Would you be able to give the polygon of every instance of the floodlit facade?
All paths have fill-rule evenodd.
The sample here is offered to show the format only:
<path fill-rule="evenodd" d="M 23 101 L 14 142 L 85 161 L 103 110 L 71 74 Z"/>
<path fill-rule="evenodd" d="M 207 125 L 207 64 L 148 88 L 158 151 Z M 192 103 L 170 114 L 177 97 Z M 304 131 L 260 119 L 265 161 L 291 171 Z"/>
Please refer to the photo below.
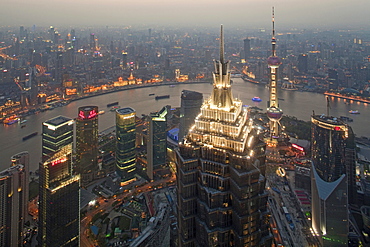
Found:
<path fill-rule="evenodd" d="M 179 143 L 179 148 L 176 152 L 177 158 L 178 228 L 178 246 L 271 246 L 271 236 L 268 230 L 267 194 L 265 190 L 265 144 L 260 138 L 260 131 L 254 125 L 247 108 L 243 106 L 241 101 L 233 97 L 230 82 L 229 62 L 224 60 L 223 30 L 221 25 L 220 60 L 215 62 L 215 67 L 213 89 L 211 97 L 205 100 L 195 121 L 184 141 Z"/>
<path fill-rule="evenodd" d="M 66 145 L 73 143 L 73 128 L 74 120 L 70 118 L 62 116 L 58 116 L 44 122 L 42 126 L 42 154 L 43 156 L 51 154 L 56 152 Z"/>
<path fill-rule="evenodd" d="M 39 165 L 39 170 L 40 174 L 39 181 L 40 185 L 39 190 L 39 227 L 38 244 L 43 247 L 58 246 L 79 246 L 80 222 L 80 175 L 72 175 L 72 166 L 71 162 L 72 154 L 72 143 L 63 147 L 57 152 L 48 156 L 44 156 L 42 161 Z"/>
<path fill-rule="evenodd" d="M 93 181 L 97 174 L 98 170 L 98 159 L 97 161 L 98 153 L 98 106 L 84 106 L 78 108 L 78 116 L 76 119 L 76 168 L 77 172 L 81 175 L 81 182 L 82 186 L 86 185 Z"/>
<path fill-rule="evenodd" d="M 166 117 L 168 113 L 168 107 L 164 107 L 158 112 L 149 114 L 148 118 L 149 118 L 148 134 L 149 140 L 147 146 L 147 174 L 152 181 L 153 178 L 153 171 L 158 168 L 166 164 L 167 150 L 167 122 Z"/>
<path fill-rule="evenodd" d="M 136 113 L 134 109 L 128 107 L 116 110 L 116 139 L 117 137 L 116 146 L 116 165 L 117 173 L 121 176 L 123 184 L 129 182 L 135 179 L 136 169 L 136 152 L 135 154 L 136 130 L 135 119 Z"/>
<path fill-rule="evenodd" d="M 354 201 L 356 195 L 355 178 L 355 162 L 353 158 L 355 146 L 354 144 L 353 133 L 350 127 L 335 117 L 328 117 L 324 115 L 315 115 L 311 117 L 312 129 L 312 159 L 311 178 L 312 208 L 312 227 L 315 233 L 319 235 L 322 242 L 323 246 L 347 246 L 348 240 L 349 225 L 348 218 L 348 205 L 350 201 Z"/>

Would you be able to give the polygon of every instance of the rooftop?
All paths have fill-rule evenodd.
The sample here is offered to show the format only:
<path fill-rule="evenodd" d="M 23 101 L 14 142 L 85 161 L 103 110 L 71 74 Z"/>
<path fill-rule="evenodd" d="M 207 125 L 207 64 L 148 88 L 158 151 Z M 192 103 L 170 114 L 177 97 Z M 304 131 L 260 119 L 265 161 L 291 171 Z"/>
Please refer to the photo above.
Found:
<path fill-rule="evenodd" d="M 135 110 L 134 109 L 130 107 L 128 107 L 119 109 L 116 110 L 118 114 L 124 115 L 126 114 L 135 113 Z"/>
<path fill-rule="evenodd" d="M 46 121 L 47 122 L 43 122 L 49 125 L 56 126 L 58 126 L 62 124 L 66 123 L 70 121 L 73 121 L 73 119 L 66 117 L 62 116 L 58 116 L 56 117 L 51 119 Z"/>

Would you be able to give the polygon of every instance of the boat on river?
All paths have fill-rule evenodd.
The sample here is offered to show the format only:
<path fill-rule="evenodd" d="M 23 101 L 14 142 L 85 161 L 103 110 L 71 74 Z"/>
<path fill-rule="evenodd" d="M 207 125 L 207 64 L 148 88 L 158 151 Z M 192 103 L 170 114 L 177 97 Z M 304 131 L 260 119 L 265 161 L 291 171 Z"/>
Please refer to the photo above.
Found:
<path fill-rule="evenodd" d="M 118 105 L 119 102 L 113 102 L 108 104 L 107 103 L 107 107 L 111 107 L 117 105 Z"/>
<path fill-rule="evenodd" d="M 361 113 L 357 110 L 350 110 L 349 113 L 352 114 L 359 114 Z"/>
<path fill-rule="evenodd" d="M 253 96 L 252 101 L 256 102 L 260 102 L 263 100 L 259 98 L 261 97 L 254 97 Z"/>
<path fill-rule="evenodd" d="M 163 95 L 159 96 L 156 96 L 155 99 L 157 100 L 161 99 L 165 99 L 170 98 L 170 95 Z"/>
<path fill-rule="evenodd" d="M 5 119 L 4 119 L 3 123 L 9 125 L 11 125 L 18 122 L 20 120 L 18 116 L 13 116 L 9 117 Z"/>
<path fill-rule="evenodd" d="M 24 141 L 29 139 L 37 135 L 38 133 L 39 132 L 34 132 L 28 135 L 23 137 L 22 140 Z"/>

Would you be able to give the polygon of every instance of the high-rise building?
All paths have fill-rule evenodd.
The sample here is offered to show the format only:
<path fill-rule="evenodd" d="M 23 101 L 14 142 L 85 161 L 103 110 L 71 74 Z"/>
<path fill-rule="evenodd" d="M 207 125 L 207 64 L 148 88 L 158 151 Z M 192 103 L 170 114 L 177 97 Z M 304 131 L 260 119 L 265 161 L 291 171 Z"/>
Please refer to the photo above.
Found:
<path fill-rule="evenodd" d="M 39 225 L 38 246 L 46 247 L 57 246 L 79 246 L 80 220 L 80 176 L 72 174 L 72 143 L 64 146 L 58 151 L 43 157 L 42 161 L 39 165 Z"/>
<path fill-rule="evenodd" d="M 42 155 L 44 156 L 56 152 L 64 146 L 69 145 L 67 144 L 73 143 L 73 126 L 74 120 L 63 116 L 58 116 L 44 122 L 42 128 Z"/>
<path fill-rule="evenodd" d="M 224 60 L 223 30 L 221 25 L 220 60 L 215 62 L 214 82 L 211 97 L 205 100 L 195 121 L 195 125 L 189 132 L 183 142 L 179 143 L 179 150 L 176 151 L 177 161 L 178 223 L 178 246 L 271 246 L 271 236 L 268 230 L 267 194 L 265 190 L 265 144 L 260 137 L 261 131 L 253 124 L 253 120 L 249 116 L 249 111 L 240 100 L 233 97 L 230 82 L 229 62 Z"/>
<path fill-rule="evenodd" d="M 147 174 L 151 180 L 153 178 L 153 170 L 154 170 L 166 164 L 167 142 L 167 125 L 166 116 L 168 113 L 168 107 L 164 107 L 158 112 L 149 114 L 148 119 L 149 124 L 148 127 L 148 133 L 147 156 Z"/>
<path fill-rule="evenodd" d="M 187 135 L 188 131 L 193 124 L 196 117 L 199 113 L 203 102 L 203 97 L 202 93 L 196 92 L 195 91 L 183 90 L 181 96 L 180 120 L 179 139 L 181 142 L 181 139 Z"/>
<path fill-rule="evenodd" d="M 28 203 L 29 183 L 28 179 L 29 161 L 29 156 L 28 152 L 22 152 L 11 157 L 12 166 L 1 172 L 0 173 L 0 242 L 0 246 L 23 246 L 23 234 L 24 226 L 28 212 L 27 207 Z"/>
<path fill-rule="evenodd" d="M 90 43 L 89 45 L 92 52 L 96 51 L 97 47 L 97 45 L 95 35 L 96 34 L 92 33 L 90 35 Z"/>
<path fill-rule="evenodd" d="M 58 51 L 56 54 L 55 74 L 54 78 L 57 83 L 62 87 L 63 87 L 63 51 Z"/>
<path fill-rule="evenodd" d="M 135 119 L 136 113 L 134 109 L 128 107 L 116 110 L 116 161 L 117 173 L 122 177 L 122 183 L 129 183 L 135 179 L 136 169 L 136 155 L 135 151 L 136 145 L 135 146 L 136 138 L 136 134 Z"/>
<path fill-rule="evenodd" d="M 279 66 L 281 65 L 281 61 L 279 57 L 277 57 L 276 52 L 276 43 L 274 23 L 275 23 L 274 18 L 274 9 L 273 11 L 272 22 L 273 26 L 272 35 L 272 42 L 271 40 L 272 48 L 272 55 L 268 59 L 268 65 L 270 69 L 270 85 L 269 89 L 270 93 L 267 111 L 267 115 L 270 121 L 270 139 L 277 138 L 280 136 L 280 119 L 282 118 L 283 112 L 279 107 L 277 91 L 278 71 Z"/>
<path fill-rule="evenodd" d="M 81 176 L 81 185 L 84 186 L 88 184 L 93 181 L 96 176 L 98 172 L 98 159 L 97 161 L 98 153 L 98 106 L 84 106 L 78 108 L 78 115 L 76 119 L 76 170 Z"/>
<path fill-rule="evenodd" d="M 244 59 L 246 60 L 250 58 L 251 48 L 250 41 L 252 41 L 248 38 L 247 38 L 243 40 L 244 44 Z"/>
<path fill-rule="evenodd" d="M 355 164 L 354 153 L 355 149 L 354 136 L 351 128 L 346 124 L 336 118 L 322 115 L 313 115 L 311 119 L 312 125 L 312 156 L 311 179 L 312 207 L 312 229 L 321 237 L 323 246 L 347 246 L 349 226 L 348 206 L 349 202 L 356 203 Z"/>
<path fill-rule="evenodd" d="M 299 72 L 306 73 L 307 73 L 308 69 L 308 58 L 307 54 L 302 54 L 298 56 L 298 61 L 297 67 L 299 71 Z"/>

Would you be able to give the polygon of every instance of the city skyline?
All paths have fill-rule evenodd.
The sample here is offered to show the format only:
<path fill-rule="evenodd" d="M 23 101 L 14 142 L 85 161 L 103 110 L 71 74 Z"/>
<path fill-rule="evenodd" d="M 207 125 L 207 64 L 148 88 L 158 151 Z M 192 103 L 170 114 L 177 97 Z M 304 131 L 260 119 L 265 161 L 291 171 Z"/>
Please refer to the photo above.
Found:
<path fill-rule="evenodd" d="M 245 28 L 269 28 L 270 7 L 274 6 L 279 12 L 279 30 L 286 28 L 363 28 L 369 23 L 370 18 L 365 11 L 370 7 L 370 2 L 366 0 L 347 1 L 343 0 L 335 1 L 331 0 L 327 1 L 300 1 L 286 0 L 277 2 L 269 0 L 263 2 L 250 0 L 244 1 L 236 0 L 225 2 L 220 1 L 212 2 L 208 0 L 196 1 L 177 2 L 166 0 L 157 1 L 123 2 L 112 0 L 102 2 L 94 1 L 80 1 L 76 2 L 68 0 L 62 2 L 56 1 L 34 0 L 29 2 L 13 1 L 2 3 L 2 9 L 0 13 L 3 18 L 2 25 L 70 26 L 124 26 L 131 25 L 160 26 L 194 26 L 198 27 L 207 26 L 213 27 L 220 25 L 218 16 L 223 15 L 223 25 Z M 190 14 L 191 18 L 187 18 Z"/>

